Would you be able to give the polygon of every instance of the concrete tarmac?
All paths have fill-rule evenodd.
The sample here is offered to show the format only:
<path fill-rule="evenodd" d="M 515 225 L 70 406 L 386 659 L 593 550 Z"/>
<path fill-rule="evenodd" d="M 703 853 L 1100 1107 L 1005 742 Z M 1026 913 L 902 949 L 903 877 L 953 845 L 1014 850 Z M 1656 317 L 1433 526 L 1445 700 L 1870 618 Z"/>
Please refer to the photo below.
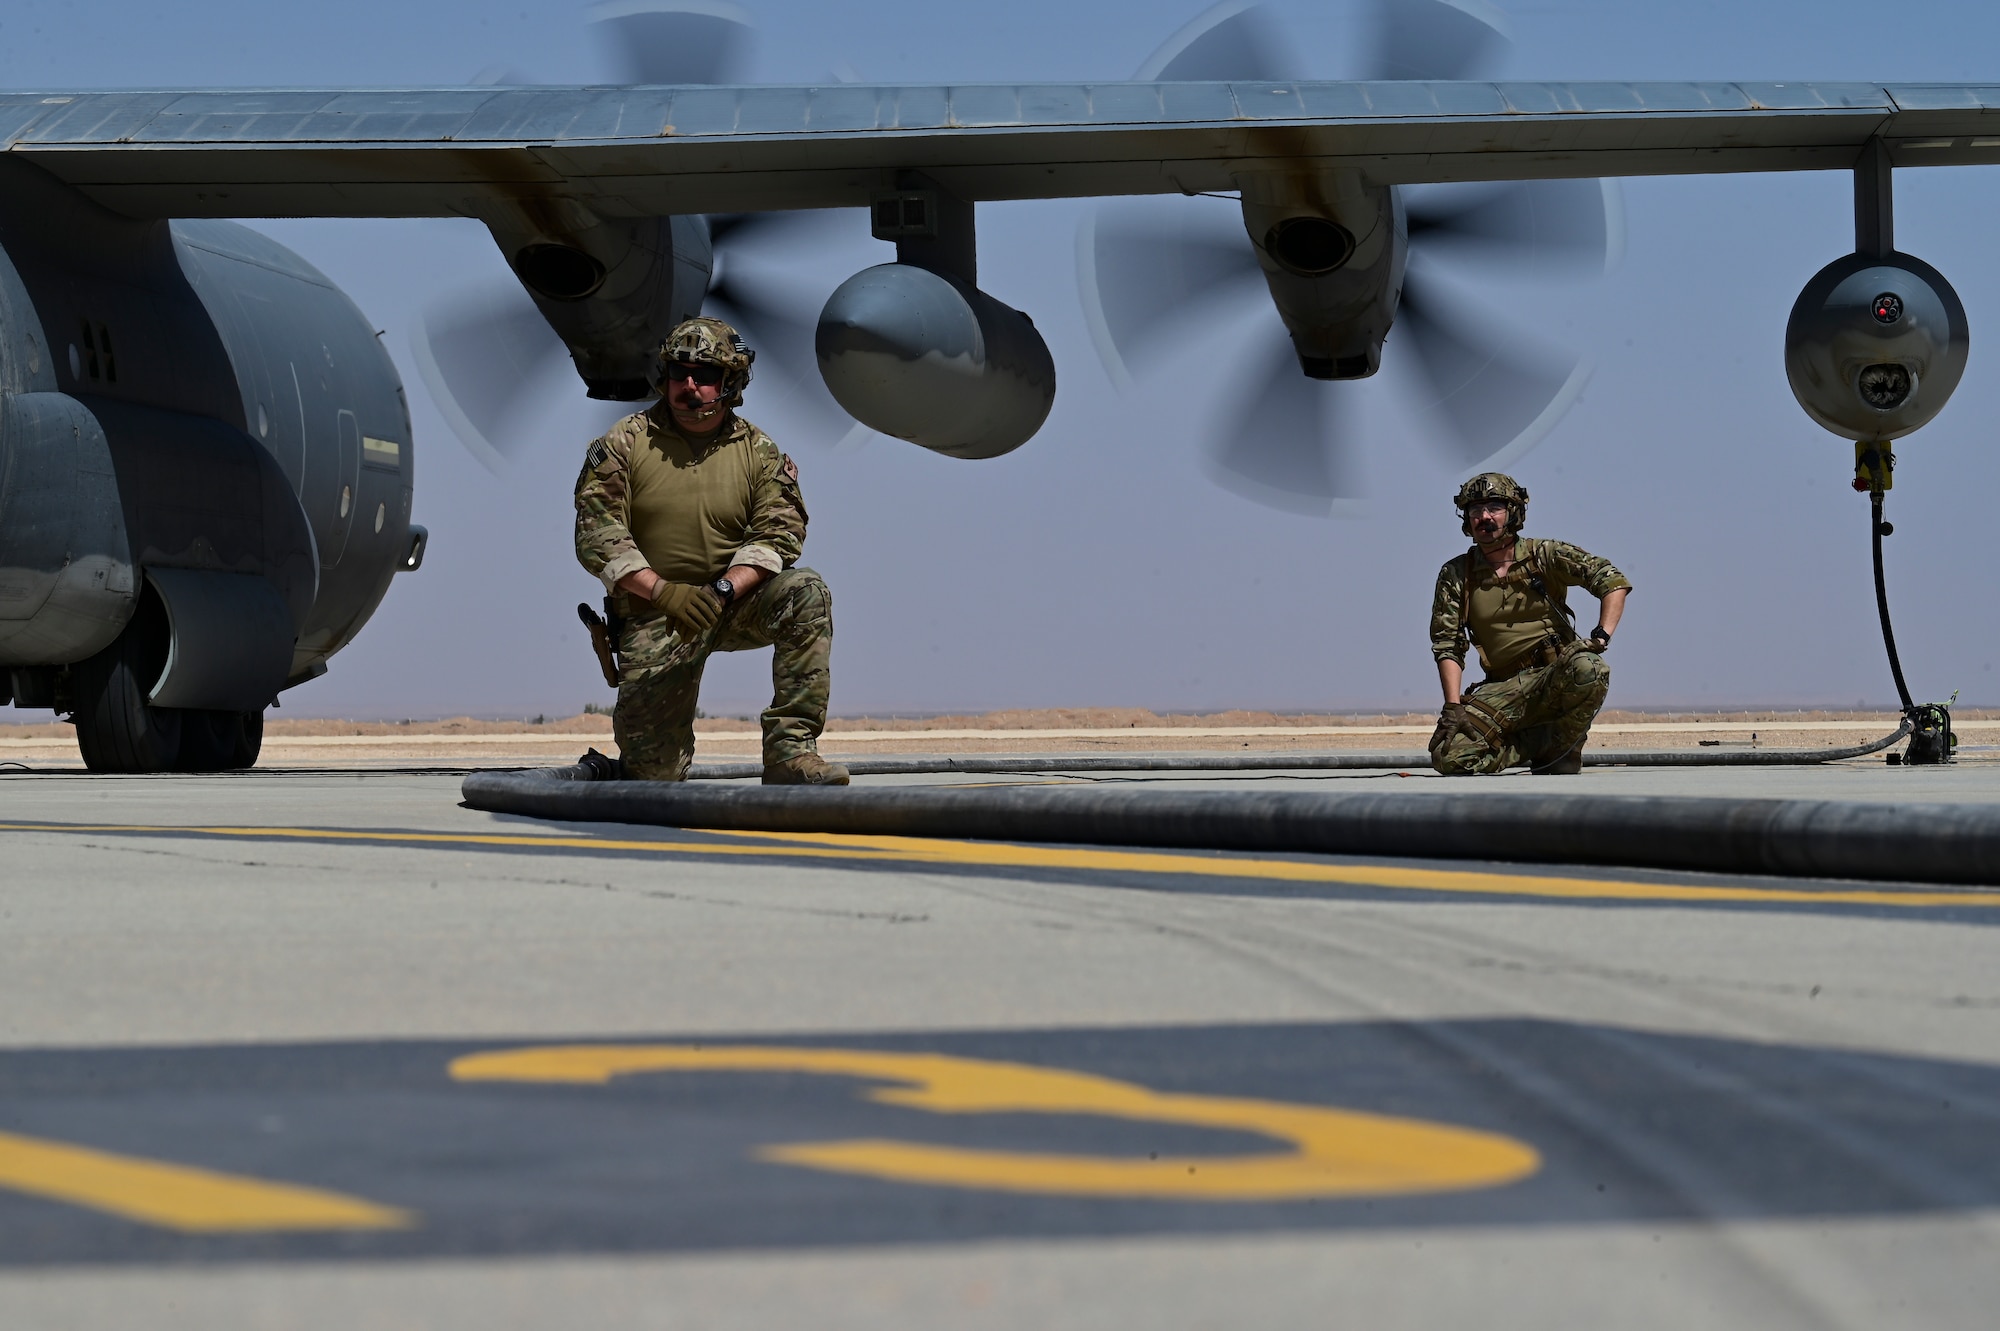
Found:
<path fill-rule="evenodd" d="M 463 810 L 451 774 L 259 773 L 212 777 L 0 776 L 0 1326 L 17 1327 L 1057 1326 L 1988 1327 L 2000 1288 L 2000 894 L 1959 889 L 1496 864 L 1235 855 L 548 824 Z M 1992 802 L 2000 763 L 1947 769 L 1597 770 L 1562 780 L 1573 791 Z M 1166 778 L 1240 790 L 1368 782 L 1424 799 L 1549 780 L 1342 774 Z"/>

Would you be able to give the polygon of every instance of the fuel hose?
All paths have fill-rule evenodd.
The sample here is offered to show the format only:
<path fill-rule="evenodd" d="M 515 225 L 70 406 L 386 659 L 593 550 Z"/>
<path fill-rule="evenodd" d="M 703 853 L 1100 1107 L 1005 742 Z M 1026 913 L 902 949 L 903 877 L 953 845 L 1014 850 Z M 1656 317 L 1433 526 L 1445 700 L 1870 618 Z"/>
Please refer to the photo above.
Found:
<path fill-rule="evenodd" d="M 1870 803 L 1841 800 L 1572 794 L 1561 781 L 1500 790 L 1485 787 L 1476 798 L 1419 795 L 1370 789 L 1250 790 L 1092 784 L 918 785 L 823 787 L 730 785 L 713 782 L 576 781 L 547 770 L 473 773 L 463 783 L 464 802 L 474 809 L 558 822 L 608 822 L 732 832 L 774 832 L 1406 858 L 1609 865 L 1742 874 L 2000 885 L 2000 806 L 1972 803 Z"/>
<path fill-rule="evenodd" d="M 1179 772 L 1277 772 L 1429 770 L 1431 763 L 1427 753 L 1304 753 L 1147 755 L 919 756 L 853 760 L 844 763 L 855 777 L 968 774 L 1013 775 Z M 1893 734 L 1862 745 L 1819 749 L 1757 749 L 1714 752 L 1699 748 L 1644 751 L 1585 751 L 1583 762 L 1587 767 L 1784 766 L 1814 765 L 1871 755 L 1893 745 L 1908 736 L 1913 724 L 1907 716 Z M 602 781 L 617 778 L 616 760 L 595 752 L 571 766 L 536 770 L 545 778 L 562 781 Z M 724 781 L 761 779 L 762 763 L 695 763 L 687 773 L 690 780 Z"/>

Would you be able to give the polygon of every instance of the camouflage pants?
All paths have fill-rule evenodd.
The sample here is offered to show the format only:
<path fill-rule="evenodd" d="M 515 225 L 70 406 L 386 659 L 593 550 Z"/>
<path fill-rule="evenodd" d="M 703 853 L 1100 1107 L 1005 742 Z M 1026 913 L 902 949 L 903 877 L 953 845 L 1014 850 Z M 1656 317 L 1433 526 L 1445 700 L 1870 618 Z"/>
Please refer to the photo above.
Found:
<path fill-rule="evenodd" d="M 665 667 L 621 684 L 614 713 L 614 733 L 628 778 L 656 780 L 683 780 L 693 757 L 698 689 L 710 653 L 773 647 L 773 702 L 762 714 L 763 758 L 767 765 L 815 751 L 817 739 L 824 727 L 829 697 L 832 628 L 830 591 L 818 574 L 808 568 L 796 567 L 770 577 L 752 594 L 730 606 L 705 641 L 669 653 Z"/>
<path fill-rule="evenodd" d="M 1433 754 L 1434 770 L 1447 775 L 1497 773 L 1505 768 L 1553 762 L 1584 742 L 1608 689 L 1610 670 L 1600 653 L 1571 646 L 1551 665 L 1528 668 L 1506 679 L 1482 681 L 1464 692 L 1471 723 L 1452 738 L 1442 752 Z"/>

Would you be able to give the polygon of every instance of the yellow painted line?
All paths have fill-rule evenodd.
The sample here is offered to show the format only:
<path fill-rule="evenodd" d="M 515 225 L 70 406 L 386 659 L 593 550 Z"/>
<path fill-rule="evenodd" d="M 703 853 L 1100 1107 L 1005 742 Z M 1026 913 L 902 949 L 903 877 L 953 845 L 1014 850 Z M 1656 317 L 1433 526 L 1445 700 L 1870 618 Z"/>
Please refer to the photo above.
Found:
<path fill-rule="evenodd" d="M 1334 865 L 1296 861 L 1211 858 L 1184 854 L 1089 850 L 915 838 L 725 830 L 715 835 L 844 847 L 873 846 L 907 859 L 998 867 L 1079 868 L 1107 871 L 1197 875 L 1311 883 L 1328 882 L 1437 892 L 1535 896 L 1570 899 L 1797 902 L 1885 905 L 1973 905 L 2000 907 L 2000 892 L 1887 892 L 1862 889 L 1819 891 L 1794 889 L 1656 884 L 1556 876 L 1425 869 L 1370 865 Z"/>
<path fill-rule="evenodd" d="M 1538 1153 L 1524 1142 L 1493 1133 L 1402 1117 L 1259 1099 L 1166 1093 L 1128 1082 L 1075 1071 L 928 1053 L 761 1046 L 626 1045 L 536 1047 L 463 1056 L 448 1065 L 456 1080 L 602 1085 L 617 1076 L 665 1072 L 801 1072 L 892 1083 L 867 1095 L 873 1101 L 941 1114 L 1025 1113 L 1093 1116 L 1255 1133 L 1283 1142 L 1289 1149 L 1249 1155 L 1137 1157 L 1072 1155 L 957 1148 L 894 1140 L 868 1139 L 774 1145 L 758 1150 L 760 1158 L 809 1168 L 914 1183 L 1038 1194 L 1227 1201 L 1402 1195 L 1494 1187 L 1532 1175 L 1541 1165 Z"/>
<path fill-rule="evenodd" d="M 1736 902 L 1863 905 L 1909 907 L 1956 906 L 2000 907 L 2000 891 L 1889 891 L 1866 889 L 1821 890 L 1652 883 L 1557 876 L 1241 858 L 1193 854 L 1084 849 L 908 837 L 726 830 L 708 833 L 762 844 L 733 844 L 602 838 L 271 827 L 24 823 L 0 822 L 0 832 L 163 834 L 415 845 L 578 850 L 933 864 L 974 867 L 1073 869 L 1315 884 L 1326 883 L 1444 893 L 1577 900 L 1661 901 L 1703 904 Z"/>
<path fill-rule="evenodd" d="M 406 1228 L 415 1222 L 411 1213 L 334 1192 L 232 1175 L 0 1132 L 0 1189 L 84 1207 L 154 1226 L 199 1233 L 287 1230 L 353 1230 Z"/>

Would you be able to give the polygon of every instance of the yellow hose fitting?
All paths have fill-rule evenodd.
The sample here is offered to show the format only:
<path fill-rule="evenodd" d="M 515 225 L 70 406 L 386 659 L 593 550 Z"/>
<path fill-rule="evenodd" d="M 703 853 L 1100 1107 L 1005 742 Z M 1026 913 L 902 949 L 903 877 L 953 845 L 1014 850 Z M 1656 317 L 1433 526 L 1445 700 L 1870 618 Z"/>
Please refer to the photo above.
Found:
<path fill-rule="evenodd" d="M 1893 488 L 1894 456 L 1886 441 L 1858 441 L 1855 445 L 1855 474 L 1852 487 L 1858 492 L 1881 494 Z"/>

